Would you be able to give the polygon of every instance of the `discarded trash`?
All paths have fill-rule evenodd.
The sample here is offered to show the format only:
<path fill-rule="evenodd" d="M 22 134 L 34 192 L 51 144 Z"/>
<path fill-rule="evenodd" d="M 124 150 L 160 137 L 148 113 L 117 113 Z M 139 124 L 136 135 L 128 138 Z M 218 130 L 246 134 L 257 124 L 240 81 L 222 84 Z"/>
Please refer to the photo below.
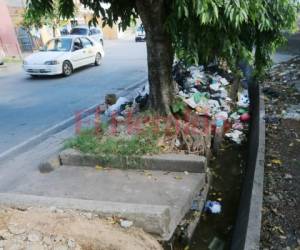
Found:
<path fill-rule="evenodd" d="M 201 202 L 203 205 L 202 201 L 203 203 L 203 199 L 201 195 L 200 195 L 196 197 L 195 197 L 192 202 L 191 209 L 191 210 L 196 211 L 201 211 L 203 208 L 203 206 L 201 206 Z"/>
<path fill-rule="evenodd" d="M 245 113 L 240 116 L 240 120 L 243 122 L 249 122 L 250 121 L 250 117 L 249 113 Z"/>
<path fill-rule="evenodd" d="M 274 159 L 270 162 L 275 165 L 280 165 L 278 166 L 282 165 L 282 161 L 278 159 Z"/>
<path fill-rule="evenodd" d="M 221 84 L 219 83 L 212 83 L 214 84 L 210 84 L 210 86 L 209 86 L 211 90 L 215 91 L 216 92 L 220 90 Z"/>
<path fill-rule="evenodd" d="M 133 222 L 132 221 L 120 219 L 120 223 L 121 227 L 126 228 L 128 228 L 132 226 L 133 224 Z"/>
<path fill-rule="evenodd" d="M 119 97 L 116 103 L 112 105 L 109 107 L 108 108 L 105 113 L 108 116 L 112 116 L 112 115 L 117 113 L 121 111 L 121 106 L 125 104 L 131 102 L 125 97 Z"/>
<path fill-rule="evenodd" d="M 240 119 L 240 115 L 236 112 L 235 112 L 230 115 L 230 119 L 235 120 L 239 120 Z"/>
<path fill-rule="evenodd" d="M 244 125 L 242 123 L 238 122 L 237 122 L 232 125 L 232 129 L 237 130 L 243 131 L 242 130 L 244 129 Z"/>
<path fill-rule="evenodd" d="M 300 105 L 292 105 L 286 110 L 288 111 L 283 112 L 283 119 L 290 119 L 298 121 L 300 121 Z"/>
<path fill-rule="evenodd" d="M 241 144 L 244 138 L 244 135 L 242 131 L 236 130 L 231 130 L 231 132 L 225 134 L 225 136 L 233 141 L 238 144 Z"/>
<path fill-rule="evenodd" d="M 114 94 L 107 94 L 105 97 L 105 104 L 110 105 L 111 105 L 115 104 L 117 100 L 117 96 Z"/>
<path fill-rule="evenodd" d="M 237 104 L 240 107 L 246 108 L 249 107 L 250 101 L 249 102 L 248 90 L 244 89 L 246 90 L 241 91 L 243 92 L 239 94 L 239 100 Z"/>
<path fill-rule="evenodd" d="M 208 248 L 210 250 L 223 250 L 225 248 L 225 244 L 224 241 L 223 241 L 216 237 L 215 236 L 209 245 Z"/>
<path fill-rule="evenodd" d="M 223 120 L 224 121 L 228 119 L 228 113 L 224 111 L 217 113 L 215 116 L 216 119 L 219 120 Z"/>
<path fill-rule="evenodd" d="M 264 118 L 265 122 L 269 124 L 278 124 L 280 120 L 278 117 L 274 116 L 272 116 L 266 115 Z"/>
<path fill-rule="evenodd" d="M 217 201 L 212 201 L 208 200 L 205 205 L 204 211 L 205 209 L 205 211 L 213 214 L 217 214 L 221 213 L 221 204 Z"/>

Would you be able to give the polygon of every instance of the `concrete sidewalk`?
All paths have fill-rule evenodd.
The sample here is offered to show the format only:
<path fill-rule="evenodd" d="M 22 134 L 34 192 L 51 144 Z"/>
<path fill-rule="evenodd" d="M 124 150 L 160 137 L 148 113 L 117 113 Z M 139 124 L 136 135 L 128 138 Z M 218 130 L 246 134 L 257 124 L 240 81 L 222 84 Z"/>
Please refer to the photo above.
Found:
<path fill-rule="evenodd" d="M 146 231 L 155 235 L 160 239 L 169 240 L 178 224 L 190 209 L 194 198 L 199 197 L 206 198 L 207 186 L 205 173 L 184 173 L 156 171 L 118 170 L 98 170 L 94 168 L 62 166 L 47 174 L 41 174 L 38 168 L 39 163 L 44 161 L 57 154 L 62 147 L 64 140 L 75 134 L 73 126 L 55 135 L 28 151 L 10 160 L 0 164 L 0 204 L 25 207 L 32 206 L 39 206 L 69 208 L 87 211 L 92 211 L 104 216 L 115 215 L 133 221 L 135 226 L 141 227 Z"/>
<path fill-rule="evenodd" d="M 6 76 L 18 73 L 22 71 L 22 62 L 20 61 L 18 62 L 11 62 L 5 63 L 2 65 L 0 65 L 0 78 Z"/>

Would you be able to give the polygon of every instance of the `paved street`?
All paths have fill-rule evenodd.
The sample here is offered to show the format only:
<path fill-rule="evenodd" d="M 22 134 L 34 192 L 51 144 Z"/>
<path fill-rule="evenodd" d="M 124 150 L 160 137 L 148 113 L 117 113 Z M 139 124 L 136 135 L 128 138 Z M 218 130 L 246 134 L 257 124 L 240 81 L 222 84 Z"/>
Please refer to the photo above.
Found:
<path fill-rule="evenodd" d="M 14 146 L 52 126 L 59 122 L 92 105 L 103 102 L 106 94 L 119 91 L 139 80 L 146 77 L 147 73 L 146 60 L 146 52 L 145 43 L 136 43 L 132 41 L 106 41 L 105 46 L 106 57 L 100 67 L 90 66 L 77 70 L 70 77 L 66 78 L 60 76 L 50 77 L 45 77 L 34 79 L 24 73 L 19 65 L 14 68 L 0 68 L 0 153 Z"/>

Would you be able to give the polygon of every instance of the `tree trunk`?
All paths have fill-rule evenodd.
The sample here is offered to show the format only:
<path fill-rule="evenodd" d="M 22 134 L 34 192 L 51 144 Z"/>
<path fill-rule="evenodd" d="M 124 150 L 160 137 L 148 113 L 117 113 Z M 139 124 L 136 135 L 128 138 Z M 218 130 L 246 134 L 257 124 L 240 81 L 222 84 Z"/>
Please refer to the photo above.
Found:
<path fill-rule="evenodd" d="M 56 36 L 56 27 L 54 26 L 52 26 L 53 38 L 57 37 Z"/>
<path fill-rule="evenodd" d="M 238 73 L 236 74 L 234 74 L 233 84 L 232 84 L 230 92 L 230 97 L 232 100 L 234 104 L 237 100 L 237 96 L 238 92 L 241 79 Z"/>
<path fill-rule="evenodd" d="M 137 9 L 143 23 L 146 33 L 147 50 L 148 70 L 148 75 L 150 87 L 150 107 L 155 111 L 162 114 L 170 114 L 170 106 L 174 97 L 174 86 L 172 78 L 172 71 L 173 57 L 174 55 L 172 47 L 171 37 L 165 29 L 165 24 L 167 16 L 167 10 L 165 4 L 165 0 L 136 0 Z"/>

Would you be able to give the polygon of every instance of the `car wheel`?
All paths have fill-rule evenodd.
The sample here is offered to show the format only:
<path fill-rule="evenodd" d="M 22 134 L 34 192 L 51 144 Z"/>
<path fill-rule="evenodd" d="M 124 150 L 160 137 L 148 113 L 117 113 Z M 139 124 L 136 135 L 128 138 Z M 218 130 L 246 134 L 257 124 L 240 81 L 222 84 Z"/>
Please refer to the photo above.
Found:
<path fill-rule="evenodd" d="M 99 52 L 96 54 L 95 61 L 95 65 L 98 66 L 101 64 L 101 58 L 102 58 L 100 53 Z"/>
<path fill-rule="evenodd" d="M 62 66 L 62 71 L 64 76 L 70 76 L 72 73 L 73 69 L 72 64 L 68 61 L 64 61 L 63 65 Z"/>

